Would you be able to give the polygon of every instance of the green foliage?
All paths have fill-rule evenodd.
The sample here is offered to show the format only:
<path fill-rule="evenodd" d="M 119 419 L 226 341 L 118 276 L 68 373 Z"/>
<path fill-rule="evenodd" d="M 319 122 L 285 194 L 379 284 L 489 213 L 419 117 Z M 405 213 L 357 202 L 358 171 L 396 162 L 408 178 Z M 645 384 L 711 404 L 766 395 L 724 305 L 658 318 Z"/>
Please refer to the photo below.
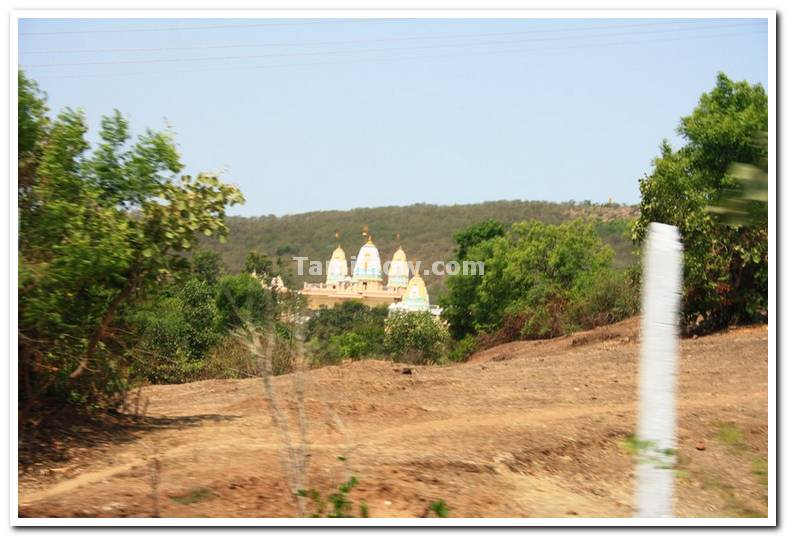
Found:
<path fill-rule="evenodd" d="M 454 234 L 454 240 L 457 245 L 456 252 L 456 256 L 457 260 L 463 260 L 468 259 L 468 253 L 472 247 L 485 241 L 504 235 L 506 230 L 505 226 L 493 218 L 479 223 L 471 225 Z"/>
<path fill-rule="evenodd" d="M 192 272 L 201 280 L 211 285 L 215 285 L 224 272 L 222 261 L 218 253 L 208 250 L 196 250 L 191 257 L 191 262 Z"/>
<path fill-rule="evenodd" d="M 273 265 L 271 260 L 263 253 L 255 251 L 251 251 L 246 254 L 244 265 L 244 272 L 251 274 L 253 273 L 262 278 L 269 278 L 272 274 Z"/>
<path fill-rule="evenodd" d="M 733 423 L 723 423 L 718 425 L 715 437 L 725 444 L 731 447 L 740 447 L 744 445 L 744 439 L 743 432 Z"/>
<path fill-rule="evenodd" d="M 444 500 L 441 499 L 431 503 L 429 507 L 429 511 L 433 513 L 440 518 L 445 518 L 449 516 L 449 508 Z"/>
<path fill-rule="evenodd" d="M 125 330 L 127 317 L 134 306 L 186 265 L 183 253 L 192 248 L 198 235 L 225 237 L 225 207 L 243 201 L 240 192 L 210 176 L 175 178 L 182 167 L 170 134 L 147 131 L 132 143 L 126 120 L 117 112 L 103 119 L 97 148 L 90 153 L 86 139 L 87 125 L 83 112 L 66 109 L 51 121 L 46 118 L 46 106 L 36 86 L 19 73 L 20 114 L 19 267 L 19 316 L 20 402 L 25 401 L 23 412 L 44 395 L 56 395 L 69 401 L 94 402 L 123 386 L 124 363 L 131 342 Z"/>
<path fill-rule="evenodd" d="M 301 490 L 297 491 L 298 496 L 311 500 L 314 506 L 315 510 L 310 516 L 316 518 L 324 516 L 330 518 L 351 518 L 355 516 L 352 513 L 353 503 L 349 500 L 348 495 L 359 482 L 357 478 L 352 476 L 349 480 L 339 485 L 337 492 L 328 496 L 328 501 L 332 510 L 326 514 L 326 503 L 319 491 L 315 489 Z M 362 518 L 368 518 L 369 514 L 368 505 L 364 502 L 360 502 L 359 507 L 359 513 Z"/>
<path fill-rule="evenodd" d="M 259 280 L 247 273 L 223 276 L 219 280 L 217 286 L 216 303 L 222 319 L 222 324 L 226 329 L 242 327 L 244 322 L 248 321 L 256 325 L 261 325 L 274 318 L 275 314 L 273 299 L 270 292 L 263 288 Z"/>
<path fill-rule="evenodd" d="M 346 301 L 333 308 L 321 309 L 310 318 L 305 327 L 305 337 L 308 343 L 313 362 L 321 364 L 333 364 L 345 359 L 354 359 L 381 355 L 383 351 L 384 325 L 387 314 L 387 307 L 372 308 L 355 301 Z"/>
<path fill-rule="evenodd" d="M 461 339 L 452 343 L 451 348 L 447 356 L 448 360 L 452 362 L 464 362 L 477 350 L 478 346 L 475 336 L 468 334 Z"/>
<path fill-rule="evenodd" d="M 203 360 L 225 335 L 220 314 L 216 304 L 214 288 L 204 281 L 192 277 L 181 285 L 173 286 L 169 296 L 158 297 L 145 308 L 141 308 L 128 317 L 140 335 L 140 341 L 135 352 L 137 358 L 133 364 L 134 376 L 156 383 L 175 383 L 193 380 L 203 366 Z"/>
<path fill-rule="evenodd" d="M 483 276 L 462 274 L 452 276 L 447 279 L 448 293 L 442 298 L 443 316 L 449 321 L 452 334 L 456 340 L 471 334 L 484 333 L 481 343 L 486 346 L 516 339 L 536 339 L 554 337 L 581 328 L 587 328 L 623 319 L 636 311 L 638 294 L 630 277 L 612 269 L 613 250 L 600 239 L 595 223 L 577 220 L 557 225 L 551 225 L 536 221 L 515 223 L 506 234 L 477 242 L 466 252 L 469 258 L 485 262 Z"/>
<path fill-rule="evenodd" d="M 681 119 L 678 132 L 685 139 L 685 145 L 676 151 L 664 142 L 651 174 L 640 180 L 641 215 L 634 228 L 634 240 L 644 241 L 649 222 L 659 222 L 678 226 L 684 249 L 684 284 L 683 321 L 687 330 L 712 330 L 738 322 L 767 320 L 767 242 L 767 205 L 764 201 L 761 185 L 740 196 L 743 200 L 732 207 L 737 211 L 746 213 L 746 219 L 739 218 L 736 226 L 712 214 L 708 207 L 729 207 L 730 192 L 746 188 L 740 184 L 741 165 L 760 165 L 767 161 L 767 145 L 760 140 L 768 125 L 768 99 L 763 86 L 734 81 L 719 73 L 715 88 L 702 96 L 692 114 Z"/>
<path fill-rule="evenodd" d="M 449 338 L 448 330 L 440 320 L 436 319 L 428 312 L 394 312 L 386 321 L 385 326 L 384 349 L 395 359 L 412 363 L 435 363 L 444 355 Z"/>

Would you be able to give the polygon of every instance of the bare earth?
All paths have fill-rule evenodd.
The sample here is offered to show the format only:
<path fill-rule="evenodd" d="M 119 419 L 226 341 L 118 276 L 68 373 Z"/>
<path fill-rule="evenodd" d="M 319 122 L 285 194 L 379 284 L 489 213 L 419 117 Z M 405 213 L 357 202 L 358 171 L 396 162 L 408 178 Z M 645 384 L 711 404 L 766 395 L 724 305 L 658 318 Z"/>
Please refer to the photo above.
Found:
<path fill-rule="evenodd" d="M 434 500 L 444 499 L 454 517 L 627 517 L 633 514 L 633 459 L 625 440 L 635 430 L 638 346 L 638 319 L 550 341 L 509 343 L 475 355 L 469 363 L 450 366 L 410 366 L 380 361 L 362 361 L 305 373 L 308 416 L 309 485 L 328 497 L 345 477 L 343 455 L 360 482 L 349 497 L 356 503 L 365 500 L 373 517 L 419 517 Z M 297 515 L 280 470 L 281 436 L 269 417 L 260 379 L 246 379 L 147 387 L 141 396 L 149 401 L 141 425 L 111 441 L 85 447 L 64 445 L 65 461 L 32 467 L 19 474 L 20 515 L 30 517 L 147 517 L 153 515 L 152 458 L 160 459 L 159 500 L 161 517 L 284 517 Z M 688 517 L 767 516 L 767 327 L 759 325 L 681 342 L 677 515 Z M 275 384 L 296 428 L 293 376 L 276 377 Z"/>

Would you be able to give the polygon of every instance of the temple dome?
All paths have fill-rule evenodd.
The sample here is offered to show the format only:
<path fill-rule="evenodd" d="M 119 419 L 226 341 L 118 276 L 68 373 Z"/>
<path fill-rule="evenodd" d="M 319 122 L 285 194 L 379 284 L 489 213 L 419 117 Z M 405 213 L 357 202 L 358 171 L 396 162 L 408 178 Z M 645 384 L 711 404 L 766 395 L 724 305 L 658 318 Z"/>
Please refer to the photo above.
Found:
<path fill-rule="evenodd" d="M 369 281 L 382 282 L 382 268 L 379 253 L 370 236 L 367 241 L 361 248 L 355 261 L 353 272 L 353 279 L 357 281 Z"/>
<path fill-rule="evenodd" d="M 409 280 L 409 268 L 407 264 L 407 259 L 405 254 L 401 247 L 400 247 L 394 254 L 388 270 L 388 288 L 401 287 L 407 287 Z"/>
<path fill-rule="evenodd" d="M 326 284 L 333 284 L 347 280 L 348 270 L 345 252 L 343 250 L 340 246 L 337 246 L 333 253 L 328 266 Z"/>
<path fill-rule="evenodd" d="M 402 309 L 410 311 L 425 311 L 429 310 L 429 299 L 426 287 L 424 282 L 420 275 L 416 274 L 410 279 L 402 301 Z"/>

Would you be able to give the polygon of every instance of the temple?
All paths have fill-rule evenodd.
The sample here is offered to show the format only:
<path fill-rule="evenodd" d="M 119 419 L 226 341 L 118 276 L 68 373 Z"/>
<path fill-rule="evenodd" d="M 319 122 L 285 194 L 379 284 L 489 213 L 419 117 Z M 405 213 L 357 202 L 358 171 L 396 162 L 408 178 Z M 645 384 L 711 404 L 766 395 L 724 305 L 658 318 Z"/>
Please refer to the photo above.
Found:
<path fill-rule="evenodd" d="M 393 311 L 429 311 L 439 316 L 439 308 L 430 307 L 428 293 L 423 279 L 417 273 L 410 279 L 410 270 L 405 252 L 400 245 L 387 265 L 387 275 L 384 271 L 379 252 L 366 228 L 364 228 L 365 243 L 361 247 L 349 271 L 346 254 L 339 243 L 335 249 L 327 266 L 327 273 L 325 283 L 305 283 L 301 294 L 306 297 L 309 309 L 331 308 L 343 302 L 353 300 L 372 307 L 386 305 Z"/>

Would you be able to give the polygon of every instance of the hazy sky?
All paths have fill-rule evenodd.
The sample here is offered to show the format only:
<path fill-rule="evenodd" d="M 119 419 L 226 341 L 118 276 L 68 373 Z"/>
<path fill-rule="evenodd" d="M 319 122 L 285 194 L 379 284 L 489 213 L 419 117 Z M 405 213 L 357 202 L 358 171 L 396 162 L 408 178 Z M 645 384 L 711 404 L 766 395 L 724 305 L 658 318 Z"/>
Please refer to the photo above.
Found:
<path fill-rule="evenodd" d="M 701 93 L 712 88 L 718 71 L 767 86 L 767 20 L 567 20 L 425 20 L 391 19 L 343 20 L 37 20 L 20 21 L 20 64 L 41 84 L 54 111 L 66 106 L 85 108 L 92 130 L 114 107 L 130 117 L 134 132 L 172 125 L 188 172 L 222 171 L 224 179 L 240 186 L 248 201 L 232 214 L 255 215 L 418 203 L 454 204 L 503 199 L 638 201 L 637 179 L 649 170 L 661 139 L 677 140 L 675 130 L 679 117 L 691 111 Z"/>

